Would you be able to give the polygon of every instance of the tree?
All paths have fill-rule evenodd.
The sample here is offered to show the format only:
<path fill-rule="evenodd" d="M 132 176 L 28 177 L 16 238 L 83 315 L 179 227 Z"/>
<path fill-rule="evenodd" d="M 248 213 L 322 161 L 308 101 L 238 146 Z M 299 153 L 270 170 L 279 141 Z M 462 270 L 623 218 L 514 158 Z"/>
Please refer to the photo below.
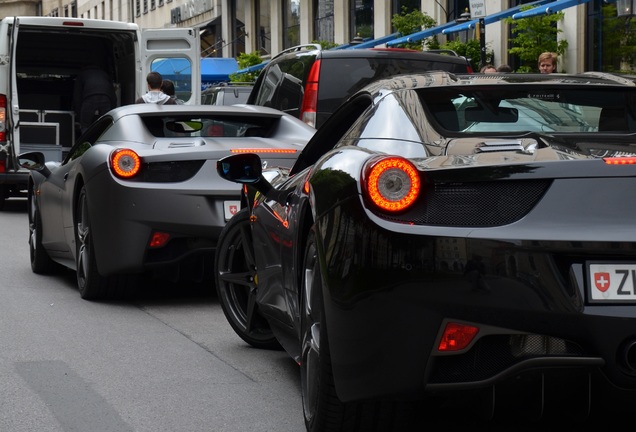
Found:
<path fill-rule="evenodd" d="M 401 14 L 395 14 L 392 18 L 392 24 L 396 30 L 398 32 L 402 35 L 408 35 L 429 28 L 435 27 L 437 23 L 434 18 L 431 17 L 427 14 L 415 8 L 411 13 L 405 6 L 402 6 Z M 405 48 L 420 50 L 422 49 L 422 43 L 418 41 L 419 42 L 408 42 L 400 45 L 400 47 Z M 424 44 L 429 49 L 431 48 L 430 44 L 436 47 L 440 45 L 439 44 L 435 36 Z"/>
<path fill-rule="evenodd" d="M 465 43 L 458 39 L 454 40 L 448 41 L 440 46 L 441 49 L 446 49 L 451 50 L 458 54 L 458 55 L 466 57 L 469 61 L 473 70 L 479 72 L 480 68 L 479 64 L 481 59 L 481 47 L 479 39 L 471 39 Z M 488 50 L 488 44 L 486 47 L 486 64 L 493 62 L 494 53 L 492 50 Z"/>
<path fill-rule="evenodd" d="M 560 55 L 564 54 L 568 46 L 567 40 L 557 40 L 557 35 L 563 31 L 557 27 L 558 22 L 563 20 L 565 14 L 561 11 L 554 14 L 537 16 L 515 20 L 510 17 L 503 20 L 511 26 L 511 31 L 514 36 L 510 40 L 512 47 L 508 51 L 510 54 L 518 56 L 521 61 L 521 66 L 516 70 L 519 72 L 538 72 L 537 60 L 540 54 L 544 52 L 554 52 Z M 520 8 L 522 11 L 530 9 L 533 7 Z M 563 71 L 562 67 L 559 71 Z"/>
<path fill-rule="evenodd" d="M 248 54 L 246 53 L 240 53 L 237 59 L 238 66 L 239 70 L 241 70 L 252 66 L 257 65 L 262 63 L 262 59 L 258 52 L 253 52 Z M 241 74 L 235 73 L 230 74 L 229 77 L 231 82 L 255 82 L 257 77 L 260 73 L 260 69 L 258 71 L 242 73 Z"/>

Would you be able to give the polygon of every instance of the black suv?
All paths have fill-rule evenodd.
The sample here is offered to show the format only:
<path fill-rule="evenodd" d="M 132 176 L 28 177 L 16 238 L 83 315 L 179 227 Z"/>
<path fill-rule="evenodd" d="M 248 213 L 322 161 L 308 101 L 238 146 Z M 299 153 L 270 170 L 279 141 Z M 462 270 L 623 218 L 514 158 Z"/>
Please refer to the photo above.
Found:
<path fill-rule="evenodd" d="M 317 43 L 290 48 L 276 55 L 264 68 L 260 74 L 247 101 L 248 104 L 267 106 L 281 110 L 301 119 L 311 126 L 318 128 L 342 102 L 360 88 L 373 81 L 395 75 L 423 71 L 442 70 L 454 73 L 473 73 L 472 69 L 467 59 L 456 55 L 401 49 L 383 48 L 324 50 Z"/>

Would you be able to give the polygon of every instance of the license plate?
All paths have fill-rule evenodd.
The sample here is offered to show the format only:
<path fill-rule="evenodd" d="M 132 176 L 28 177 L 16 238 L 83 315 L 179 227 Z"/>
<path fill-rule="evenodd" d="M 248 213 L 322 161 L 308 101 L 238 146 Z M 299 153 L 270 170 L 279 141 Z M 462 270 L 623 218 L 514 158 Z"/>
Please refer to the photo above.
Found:
<path fill-rule="evenodd" d="M 588 263 L 588 287 L 589 299 L 591 302 L 604 303 L 623 303 L 636 302 L 636 263 Z"/>
<path fill-rule="evenodd" d="M 227 221 L 235 214 L 240 210 L 240 201 L 224 201 L 224 211 L 225 221 Z"/>

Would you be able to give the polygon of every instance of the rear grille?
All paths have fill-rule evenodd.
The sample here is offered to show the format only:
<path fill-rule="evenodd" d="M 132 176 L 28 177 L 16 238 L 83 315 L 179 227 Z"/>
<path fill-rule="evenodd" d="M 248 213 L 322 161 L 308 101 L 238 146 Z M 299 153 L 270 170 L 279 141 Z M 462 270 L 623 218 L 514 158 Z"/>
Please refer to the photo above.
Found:
<path fill-rule="evenodd" d="M 535 358 L 564 357 L 574 357 L 584 355 L 583 350 L 575 343 L 557 338 L 539 335 L 495 335 L 483 337 L 468 351 L 464 354 L 451 356 L 437 357 L 429 383 L 450 383 L 473 382 L 484 380 L 494 376 L 524 360 Z"/>
<path fill-rule="evenodd" d="M 424 199 L 402 215 L 389 215 L 382 213 L 377 213 L 380 217 L 397 222 L 412 223 L 419 225 L 428 225 L 462 227 L 491 227 L 504 225 L 512 223 L 520 219 L 528 213 L 537 203 L 551 184 L 551 180 L 516 180 L 512 181 L 470 182 L 437 183 L 425 186 Z"/>

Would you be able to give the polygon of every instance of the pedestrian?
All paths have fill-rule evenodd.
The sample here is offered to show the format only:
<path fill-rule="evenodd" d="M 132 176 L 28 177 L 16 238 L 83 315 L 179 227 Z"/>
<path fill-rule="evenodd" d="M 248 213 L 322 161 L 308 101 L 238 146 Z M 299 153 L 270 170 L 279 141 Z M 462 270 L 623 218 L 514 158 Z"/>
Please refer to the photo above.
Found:
<path fill-rule="evenodd" d="M 507 64 L 502 64 L 497 67 L 497 72 L 507 73 L 512 72 L 512 67 Z"/>
<path fill-rule="evenodd" d="M 480 70 L 481 73 L 496 73 L 497 71 L 497 70 L 493 64 L 485 64 Z"/>
<path fill-rule="evenodd" d="M 176 104 L 184 104 L 184 101 L 176 97 L 175 87 L 173 82 L 171 80 L 167 79 L 163 79 L 162 83 L 161 88 L 162 91 L 169 96 L 174 100 Z"/>
<path fill-rule="evenodd" d="M 545 74 L 556 72 L 557 66 L 557 59 L 558 55 L 553 52 L 544 52 L 539 56 L 538 61 L 538 66 L 540 73 Z"/>
<path fill-rule="evenodd" d="M 75 79 L 73 98 L 73 108 L 78 119 L 80 127 L 81 133 L 84 133 L 89 126 L 100 116 L 117 106 L 117 100 L 113 82 L 107 72 L 94 64 L 84 66 Z"/>
<path fill-rule="evenodd" d="M 146 78 L 148 90 L 147 93 L 137 99 L 135 103 L 150 103 L 164 105 L 176 104 L 176 101 L 171 98 L 162 91 L 161 88 L 163 80 L 161 75 L 157 72 L 149 72 Z"/>

